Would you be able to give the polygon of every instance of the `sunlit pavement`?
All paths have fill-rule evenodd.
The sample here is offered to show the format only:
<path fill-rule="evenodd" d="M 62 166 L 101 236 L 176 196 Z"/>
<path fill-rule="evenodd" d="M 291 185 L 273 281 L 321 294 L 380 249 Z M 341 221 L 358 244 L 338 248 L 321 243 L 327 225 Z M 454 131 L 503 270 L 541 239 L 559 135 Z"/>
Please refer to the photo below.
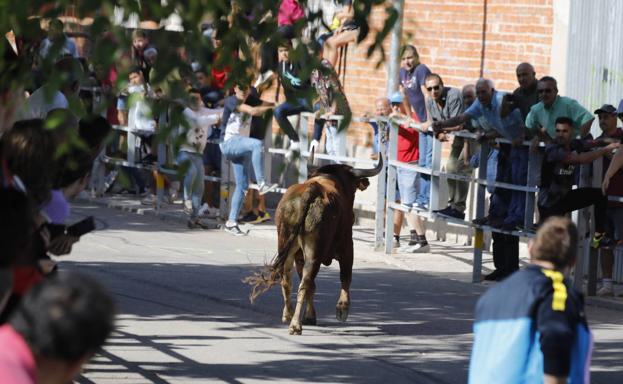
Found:
<path fill-rule="evenodd" d="M 276 247 L 273 226 L 255 226 L 248 237 L 235 237 L 219 230 L 190 230 L 177 220 L 165 221 L 153 216 L 135 214 L 81 202 L 74 210 L 75 220 L 88 214 L 97 217 L 98 230 L 86 236 L 76 245 L 71 256 L 61 258 L 61 270 L 75 270 L 95 276 L 113 292 L 119 304 L 117 330 L 103 351 L 85 369 L 79 383 L 259 383 L 266 382 L 379 383 L 462 383 L 466 381 L 471 341 L 472 314 L 475 301 L 487 286 L 469 283 L 471 272 L 469 249 L 434 242 L 431 254 L 387 256 L 373 252 L 364 238 L 357 242 L 350 317 L 346 323 L 339 323 L 334 316 L 339 284 L 337 264 L 322 268 L 317 280 L 316 303 L 318 326 L 304 326 L 303 336 L 289 336 L 286 325 L 280 323 L 282 306 L 280 289 L 274 287 L 254 304 L 248 301 L 249 287 L 240 281 L 273 257 Z M 587 311 L 596 339 L 596 349 L 592 367 L 592 383 L 623 383 L 623 323 L 620 312 L 590 306 Z"/>

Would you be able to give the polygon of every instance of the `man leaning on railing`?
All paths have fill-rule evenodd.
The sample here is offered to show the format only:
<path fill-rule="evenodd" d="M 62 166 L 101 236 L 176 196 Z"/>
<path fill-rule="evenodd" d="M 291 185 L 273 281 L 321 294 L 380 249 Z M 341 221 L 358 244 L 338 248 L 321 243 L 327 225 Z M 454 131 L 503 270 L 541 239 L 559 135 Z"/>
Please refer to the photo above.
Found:
<path fill-rule="evenodd" d="M 617 110 L 611 105 L 605 105 L 594 112 L 598 117 L 600 127 L 603 133 L 596 140 L 597 142 L 608 140 L 612 142 L 619 142 L 623 137 L 623 129 L 617 127 L 617 115 L 623 121 L 623 99 L 619 106 Z M 613 196 L 619 199 L 623 196 L 623 174 L 618 163 L 621 158 L 621 152 L 619 149 L 616 154 L 612 159 L 607 156 L 604 157 L 603 169 L 604 173 L 603 178 L 603 193 L 608 196 Z M 602 275 L 602 287 L 596 292 L 598 296 L 614 296 L 613 285 L 614 249 L 609 247 L 600 249 L 600 260 Z M 609 237 L 616 241 L 620 244 L 623 239 L 623 202 L 619 201 L 608 201 L 606 229 Z"/>
<path fill-rule="evenodd" d="M 497 137 L 502 137 L 513 142 L 512 148 L 507 144 L 501 146 L 498 158 L 497 177 L 496 182 L 510 182 L 522 186 L 526 185 L 528 156 L 527 148 L 520 146 L 526 133 L 520 111 L 516 109 L 512 110 L 506 117 L 502 116 L 503 105 L 509 102 L 504 93 L 498 92 L 494 89 L 492 81 L 488 79 L 479 79 L 476 85 L 477 100 L 464 112 L 458 116 L 447 120 L 434 122 L 432 127 L 434 132 L 439 132 L 444 128 L 463 124 L 473 119 L 485 130 L 484 139 L 493 139 Z M 504 226 L 513 228 L 524 221 L 525 201 L 525 192 L 496 187 L 491 197 L 491 201 L 488 217 L 474 219 L 475 224 L 499 227 Z M 519 240 L 517 236 L 493 232 L 493 255 L 495 271 L 485 277 L 485 280 L 500 280 L 518 269 L 519 247 Z"/>
<path fill-rule="evenodd" d="M 461 91 L 457 88 L 445 87 L 442 78 L 437 74 L 428 74 L 425 80 L 425 87 L 429 96 L 426 100 L 426 104 L 428 120 L 426 124 L 432 124 L 433 121 L 443 121 L 459 115 L 463 112 L 464 108 Z M 465 218 L 466 201 L 469 187 L 467 182 L 448 178 L 449 201 L 447 207 L 435 212 L 461 219 Z M 464 160 L 465 158 L 469 159 L 467 144 L 463 137 L 455 136 L 452 142 L 451 151 L 446 166 L 446 172 L 454 174 L 469 174 L 471 170 Z M 464 129 L 464 125 L 460 125 L 453 127 L 449 127 L 435 133 L 435 138 L 441 141 L 447 141 L 446 133 L 458 131 Z"/>

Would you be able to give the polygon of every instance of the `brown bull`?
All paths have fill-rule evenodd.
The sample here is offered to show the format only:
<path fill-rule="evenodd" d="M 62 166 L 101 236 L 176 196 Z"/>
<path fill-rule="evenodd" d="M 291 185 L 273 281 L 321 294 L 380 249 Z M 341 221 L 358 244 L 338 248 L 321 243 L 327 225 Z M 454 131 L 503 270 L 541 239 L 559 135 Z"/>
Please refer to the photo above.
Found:
<path fill-rule="evenodd" d="M 341 164 L 333 164 L 310 170 L 308 180 L 301 184 L 296 184 L 287 189 L 277 208 L 276 219 L 278 234 L 278 253 L 269 267 L 268 278 L 259 273 L 245 280 L 254 286 L 251 296 L 252 300 L 280 281 L 285 304 L 282 319 L 284 323 L 290 323 L 289 330 L 290 334 L 302 334 L 301 317 L 304 303 L 307 302 L 302 323 L 308 325 L 316 325 L 316 315 L 313 303 L 315 288 L 315 279 L 321 264 L 330 265 L 333 259 L 339 260 L 340 268 L 341 291 L 336 308 L 336 318 L 341 321 L 347 321 L 350 301 L 349 290 L 352 275 L 353 253 L 352 227 L 354 223 L 353 205 L 356 189 L 365 190 L 369 185 L 368 177 L 377 175 L 383 167 L 382 155 L 375 169 L 357 169 Z M 294 314 L 291 303 L 291 269 L 294 264 L 301 281 L 299 286 Z"/>

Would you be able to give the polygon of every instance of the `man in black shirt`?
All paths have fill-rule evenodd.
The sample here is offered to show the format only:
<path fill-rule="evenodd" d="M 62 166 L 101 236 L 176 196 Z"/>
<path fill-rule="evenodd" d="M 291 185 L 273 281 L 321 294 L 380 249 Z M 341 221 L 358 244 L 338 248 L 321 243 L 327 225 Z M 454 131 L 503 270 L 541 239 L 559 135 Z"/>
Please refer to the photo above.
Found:
<path fill-rule="evenodd" d="M 587 164 L 619 147 L 619 143 L 613 143 L 590 152 L 582 152 L 586 146 L 579 140 L 572 140 L 573 121 L 567 117 L 560 117 L 555 122 L 556 136 L 555 142 L 546 147 L 542 165 L 541 182 L 538 200 L 538 205 L 541 223 L 550 216 L 561 216 L 572 211 L 594 205 L 595 211 L 595 235 L 592 246 L 596 248 L 607 245 L 608 240 L 604 234 L 605 230 L 605 216 L 607 205 L 607 199 L 599 188 L 584 188 L 572 189 L 575 181 L 574 175 L 576 165 Z"/>
<path fill-rule="evenodd" d="M 514 90 L 511 97 L 506 97 L 509 99 L 507 104 L 510 108 L 508 112 L 515 108 L 519 108 L 523 119 L 525 120 L 529 112 L 531 107 L 539 102 L 537 87 L 537 81 L 534 68 L 530 63 L 525 62 L 518 65 L 516 69 L 516 74 L 519 85 L 519 87 Z"/>

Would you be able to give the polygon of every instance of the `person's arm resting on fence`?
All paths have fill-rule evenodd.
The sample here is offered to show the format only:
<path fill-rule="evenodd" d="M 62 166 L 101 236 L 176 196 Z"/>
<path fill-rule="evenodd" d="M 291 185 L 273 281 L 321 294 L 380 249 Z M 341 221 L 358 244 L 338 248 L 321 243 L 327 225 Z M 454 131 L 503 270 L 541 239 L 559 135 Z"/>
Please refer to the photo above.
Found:
<path fill-rule="evenodd" d="M 588 164 L 614 150 L 619 147 L 619 143 L 613 143 L 601 148 L 597 149 L 593 151 L 580 153 L 570 153 L 566 155 L 566 157 L 561 161 L 566 164 Z"/>

